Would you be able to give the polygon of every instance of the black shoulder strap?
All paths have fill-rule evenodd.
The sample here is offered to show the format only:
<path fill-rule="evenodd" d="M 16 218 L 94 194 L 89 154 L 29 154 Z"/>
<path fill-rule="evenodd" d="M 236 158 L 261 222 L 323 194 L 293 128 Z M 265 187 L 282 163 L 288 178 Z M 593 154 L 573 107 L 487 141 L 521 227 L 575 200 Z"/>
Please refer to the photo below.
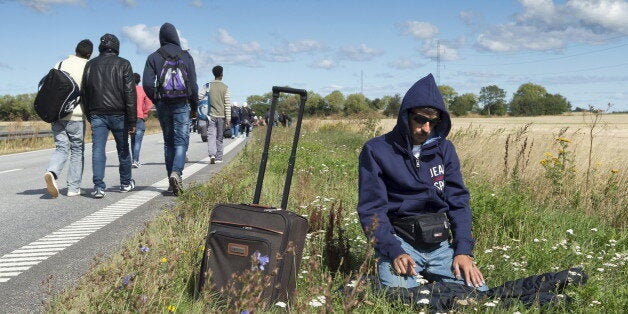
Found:
<path fill-rule="evenodd" d="M 61 70 L 61 66 L 63 61 L 62 60 L 59 64 L 57 69 L 60 70 Z"/>

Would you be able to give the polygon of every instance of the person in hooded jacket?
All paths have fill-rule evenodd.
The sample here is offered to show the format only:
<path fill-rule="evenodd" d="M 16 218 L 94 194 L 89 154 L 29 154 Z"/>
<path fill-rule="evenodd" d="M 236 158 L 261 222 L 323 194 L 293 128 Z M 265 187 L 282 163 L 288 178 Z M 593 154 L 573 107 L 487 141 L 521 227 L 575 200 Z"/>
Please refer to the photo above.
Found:
<path fill-rule="evenodd" d="M 191 55 L 181 48 L 179 37 L 175 26 L 169 23 L 165 23 L 160 27 L 159 38 L 161 47 L 156 51 L 148 56 L 142 77 L 144 91 L 154 104 L 157 111 L 158 119 L 163 132 L 164 144 L 164 158 L 171 191 L 178 196 L 182 191 L 182 175 L 189 143 L 189 128 L 191 119 L 196 118 L 197 114 L 198 98 L 197 99 L 198 89 L 194 61 Z M 171 57 L 178 56 L 185 66 L 187 77 L 186 85 L 188 94 L 178 98 L 166 98 L 161 96 L 157 86 L 166 59 L 164 55 Z"/>
<path fill-rule="evenodd" d="M 474 287 L 482 291 L 488 290 L 483 275 L 473 261 L 472 217 L 469 202 L 469 193 L 464 184 L 460 168 L 460 162 L 453 144 L 446 138 L 451 128 L 451 121 L 433 76 L 429 74 L 415 83 L 404 96 L 395 127 L 388 133 L 370 140 L 364 144 L 359 159 L 359 197 L 357 209 L 362 226 L 368 236 L 373 236 L 378 260 L 378 275 L 381 283 L 390 287 L 414 288 L 427 281 L 454 282 Z"/>
<path fill-rule="evenodd" d="M 99 51 L 99 56 L 87 62 L 84 70 L 82 82 L 83 88 L 83 109 L 90 122 L 92 131 L 92 163 L 94 190 L 91 194 L 96 198 L 101 198 L 105 196 L 106 185 L 104 181 L 106 158 L 105 149 L 109 131 L 114 135 L 119 160 L 120 192 L 128 192 L 134 189 L 136 183 L 132 178 L 132 160 L 129 148 L 129 134 L 134 134 L 137 120 L 136 93 L 132 67 L 129 61 L 118 56 L 120 48 L 120 43 L 117 37 L 111 34 L 105 34 L 100 38 Z"/>

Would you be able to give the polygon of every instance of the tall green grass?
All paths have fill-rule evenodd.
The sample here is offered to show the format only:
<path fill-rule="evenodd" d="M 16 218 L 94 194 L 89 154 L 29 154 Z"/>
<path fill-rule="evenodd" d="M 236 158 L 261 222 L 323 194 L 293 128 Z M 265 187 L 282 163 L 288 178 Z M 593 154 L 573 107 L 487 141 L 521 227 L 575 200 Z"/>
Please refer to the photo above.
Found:
<path fill-rule="evenodd" d="M 398 302 L 390 302 L 362 283 L 352 281 L 356 276 L 373 273 L 373 252 L 360 227 L 355 209 L 357 198 L 357 164 L 361 146 L 370 137 L 359 130 L 367 126 L 372 129 L 373 121 L 366 120 L 364 126 L 346 122 L 320 124 L 315 122 L 305 123 L 300 140 L 288 208 L 309 218 L 311 227 L 307 240 L 297 284 L 297 294 L 291 305 L 272 305 L 264 310 L 248 286 L 236 299 L 224 300 L 207 291 L 198 300 L 193 298 L 193 287 L 200 268 L 200 262 L 211 209 L 218 203 L 251 203 L 261 151 L 263 132 L 256 132 L 237 158 L 205 184 L 189 187 L 174 208 L 164 208 L 163 214 L 125 244 L 123 249 L 109 257 L 95 261 L 90 272 L 81 278 L 76 286 L 61 294 L 52 296 L 46 307 L 46 312 L 140 312 L 144 313 L 167 312 L 196 313 L 256 311 L 265 312 L 304 312 L 412 313 L 416 310 Z M 507 313 L 571 312 L 576 313 L 623 313 L 628 306 L 627 234 L 625 229 L 613 226 L 595 213 L 587 214 L 587 206 L 557 206 L 549 199 L 554 195 L 562 205 L 564 196 L 545 192 L 543 200 L 538 197 L 540 186 L 519 176 L 509 175 L 498 182 L 489 180 L 476 170 L 464 175 L 472 196 L 476 260 L 485 275 L 489 286 L 497 286 L 507 281 L 531 275 L 580 266 L 590 275 L 588 284 L 580 287 L 568 287 L 565 293 L 574 298 L 574 304 L 544 308 L 526 308 L 520 304 L 505 308 L 481 301 L 460 310 L 464 312 Z M 286 165 L 292 141 L 292 129 L 274 129 L 261 205 L 278 205 L 281 199 Z M 611 202 L 607 211 L 623 211 L 621 202 Z M 462 132 L 451 137 L 461 143 L 471 135 Z M 356 286 L 349 295 L 340 288 L 349 284 Z M 533 180 L 549 180 L 545 186 L 552 186 L 551 179 L 542 176 Z M 494 145 L 494 153 L 501 154 L 505 148 Z M 468 162 L 465 149 L 459 151 L 462 160 Z M 530 156 L 539 159 L 544 156 Z"/>

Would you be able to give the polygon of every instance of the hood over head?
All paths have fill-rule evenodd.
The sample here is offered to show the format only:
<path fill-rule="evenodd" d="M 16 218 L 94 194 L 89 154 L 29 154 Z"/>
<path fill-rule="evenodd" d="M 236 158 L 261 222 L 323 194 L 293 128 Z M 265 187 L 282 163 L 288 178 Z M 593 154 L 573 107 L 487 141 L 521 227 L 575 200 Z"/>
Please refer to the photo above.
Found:
<path fill-rule="evenodd" d="M 406 139 L 411 146 L 409 123 L 408 125 L 409 118 L 408 115 L 410 109 L 421 107 L 430 107 L 439 110 L 440 114 L 440 121 L 433 130 L 429 138 L 440 137 L 445 138 L 448 134 L 451 128 L 451 121 L 450 116 L 446 109 L 444 101 L 432 74 L 430 73 L 415 83 L 406 93 L 402 101 L 399 111 L 396 128 Z"/>
<path fill-rule="evenodd" d="M 100 53 L 107 52 L 115 52 L 117 55 L 119 52 L 120 43 L 118 39 L 115 35 L 107 33 L 100 38 L 100 43 L 98 48 Z"/>
<path fill-rule="evenodd" d="M 170 23 L 165 23 L 161 26 L 159 34 L 160 45 L 163 46 L 167 44 L 173 44 L 180 47 L 180 40 L 176 29 L 175 26 Z"/>

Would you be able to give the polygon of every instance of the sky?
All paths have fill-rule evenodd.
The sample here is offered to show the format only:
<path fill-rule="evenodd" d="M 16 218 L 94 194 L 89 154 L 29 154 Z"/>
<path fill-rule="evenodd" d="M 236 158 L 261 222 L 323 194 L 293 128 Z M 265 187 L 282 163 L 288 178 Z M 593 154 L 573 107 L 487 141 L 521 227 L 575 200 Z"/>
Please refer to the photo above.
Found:
<path fill-rule="evenodd" d="M 274 85 L 305 89 L 325 96 L 337 89 L 346 95 L 360 93 L 371 99 L 398 94 L 403 96 L 413 83 L 431 72 L 439 84 L 451 86 L 458 94 L 471 93 L 478 95 L 482 87 L 496 85 L 505 90 L 507 102 L 522 84 L 531 83 L 545 87 L 548 93 L 563 95 L 574 107 L 606 109 L 612 103 L 611 111 L 628 111 L 628 2 L 624 0 L 449 0 L 435 1 L 413 0 L 265 0 L 176 0 L 0 0 L 0 8 L 3 18 L 0 22 L 0 95 L 34 93 L 41 78 L 54 64 L 70 55 L 80 40 L 89 39 L 95 43 L 95 57 L 100 36 L 111 32 L 121 40 L 120 56 L 130 61 L 135 72 L 142 74 L 147 56 L 159 47 L 158 32 L 164 22 L 172 23 L 178 30 L 183 48 L 189 50 L 195 61 L 199 85 L 212 80 L 211 68 L 216 65 L 224 66 L 224 81 L 230 88 L 232 100 L 241 104 L 248 96 L 268 93 Z"/>

